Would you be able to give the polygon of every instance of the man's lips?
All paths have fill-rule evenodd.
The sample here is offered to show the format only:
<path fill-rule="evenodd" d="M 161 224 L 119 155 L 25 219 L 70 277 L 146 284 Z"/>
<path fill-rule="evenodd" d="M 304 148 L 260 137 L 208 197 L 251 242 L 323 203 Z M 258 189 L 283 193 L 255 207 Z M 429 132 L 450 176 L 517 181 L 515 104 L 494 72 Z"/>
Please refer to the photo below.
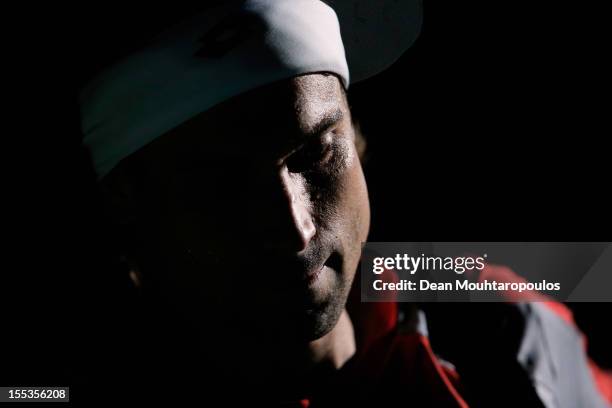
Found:
<path fill-rule="evenodd" d="M 325 258 L 322 262 L 316 265 L 321 265 L 313 268 L 306 268 L 306 272 L 304 274 L 304 282 L 309 286 L 313 285 L 320 280 L 321 276 L 327 273 L 333 273 L 333 271 L 341 271 L 341 258 L 338 253 L 332 252 L 329 256 Z"/>
<path fill-rule="evenodd" d="M 314 284 L 319 278 L 322 273 L 327 267 L 324 263 L 321 267 L 307 271 L 304 275 L 304 282 L 310 286 Z"/>

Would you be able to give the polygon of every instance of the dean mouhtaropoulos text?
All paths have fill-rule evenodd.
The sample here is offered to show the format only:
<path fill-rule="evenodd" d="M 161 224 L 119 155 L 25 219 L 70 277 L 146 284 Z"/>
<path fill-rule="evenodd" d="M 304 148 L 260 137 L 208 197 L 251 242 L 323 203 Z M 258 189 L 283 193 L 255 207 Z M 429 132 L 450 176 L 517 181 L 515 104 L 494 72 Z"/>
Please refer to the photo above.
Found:
<path fill-rule="evenodd" d="M 373 280 L 373 289 L 377 291 L 384 291 L 388 290 L 393 291 L 516 291 L 520 292 L 527 291 L 560 291 L 560 283 L 556 282 L 548 282 L 545 280 L 538 282 L 501 282 L 485 280 L 481 282 L 473 282 L 466 280 L 458 279 L 453 282 L 434 282 L 424 279 L 420 279 L 416 281 L 408 280 L 403 279 L 397 282 L 385 282 L 382 280 Z"/>

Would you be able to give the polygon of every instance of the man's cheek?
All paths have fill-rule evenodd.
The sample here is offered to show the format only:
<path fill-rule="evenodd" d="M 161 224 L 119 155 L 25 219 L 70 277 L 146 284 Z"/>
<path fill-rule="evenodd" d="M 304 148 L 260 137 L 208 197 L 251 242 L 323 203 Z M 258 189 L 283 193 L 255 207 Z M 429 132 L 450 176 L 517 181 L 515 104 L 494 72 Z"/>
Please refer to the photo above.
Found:
<path fill-rule="evenodd" d="M 361 174 L 361 193 L 358 208 L 355 210 L 358 214 L 356 218 L 358 225 L 360 237 L 360 244 L 366 241 L 368 236 L 370 227 L 371 217 L 369 198 L 367 187 L 363 174 Z"/>
<path fill-rule="evenodd" d="M 358 241 L 359 245 L 367 239 L 370 225 L 370 207 L 367 186 L 361 165 L 359 160 L 355 160 L 348 173 L 346 192 L 345 196 L 347 197 L 350 214 L 349 219 L 354 236 L 354 240 Z"/>
<path fill-rule="evenodd" d="M 348 243 L 350 255 L 350 264 L 351 272 L 354 273 L 358 265 L 361 254 L 362 245 L 367 239 L 370 223 L 370 210 L 366 184 L 360 165 L 352 171 L 351 186 L 352 193 L 350 201 L 349 199 L 350 214 L 347 220 L 347 229 L 350 233 L 350 238 Z"/>

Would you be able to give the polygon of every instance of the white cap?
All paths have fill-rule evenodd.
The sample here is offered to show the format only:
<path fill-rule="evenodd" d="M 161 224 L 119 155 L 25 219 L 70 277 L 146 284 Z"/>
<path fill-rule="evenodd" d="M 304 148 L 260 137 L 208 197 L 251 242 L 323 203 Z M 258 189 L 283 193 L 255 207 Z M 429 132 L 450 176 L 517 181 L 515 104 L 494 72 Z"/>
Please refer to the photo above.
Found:
<path fill-rule="evenodd" d="M 80 95 L 81 122 L 85 144 L 90 150 L 98 178 L 104 177 L 123 159 L 189 119 L 234 96 L 276 81 L 305 73 L 328 72 L 337 74 L 346 89 L 351 82 L 350 66 L 354 82 L 375 74 L 390 65 L 417 38 L 420 28 L 420 3 L 410 0 L 398 8 L 400 1 L 329 1 L 333 8 L 318 0 L 247 0 L 232 1 L 177 24 L 154 39 L 146 46 L 119 61 L 98 75 L 83 88 Z M 397 12 L 409 5 L 404 18 L 397 18 Z"/>

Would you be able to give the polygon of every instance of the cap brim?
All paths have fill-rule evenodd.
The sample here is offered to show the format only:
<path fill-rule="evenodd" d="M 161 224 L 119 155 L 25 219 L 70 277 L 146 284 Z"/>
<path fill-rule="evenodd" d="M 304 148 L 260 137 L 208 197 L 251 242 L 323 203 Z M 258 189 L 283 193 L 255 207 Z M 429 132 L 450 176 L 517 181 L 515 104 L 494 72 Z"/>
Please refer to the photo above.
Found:
<path fill-rule="evenodd" d="M 387 68 L 397 60 L 408 48 L 412 46 L 420 34 L 422 23 L 422 0 L 325 0 L 333 8 L 338 16 L 352 83 L 363 80 L 379 73 Z"/>

